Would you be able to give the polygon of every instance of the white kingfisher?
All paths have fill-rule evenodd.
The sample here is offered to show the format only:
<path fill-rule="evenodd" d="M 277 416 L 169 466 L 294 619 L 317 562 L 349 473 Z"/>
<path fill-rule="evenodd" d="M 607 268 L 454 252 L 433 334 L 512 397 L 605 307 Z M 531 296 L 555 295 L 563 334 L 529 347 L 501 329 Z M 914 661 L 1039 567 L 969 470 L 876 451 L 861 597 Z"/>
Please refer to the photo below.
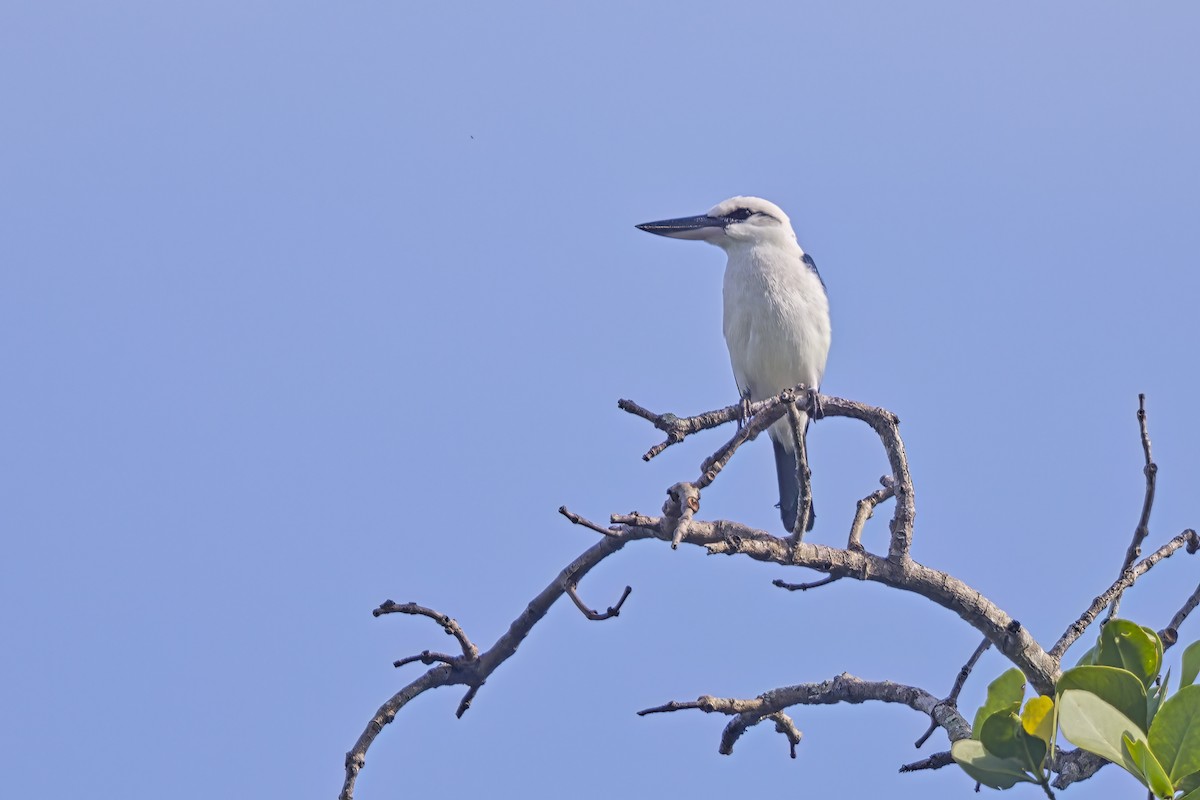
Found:
<path fill-rule="evenodd" d="M 827 292 L 812 258 L 800 247 L 787 215 L 775 204 L 757 197 L 737 196 L 719 203 L 705 215 L 643 223 L 636 228 L 670 238 L 700 240 L 720 247 L 728 254 L 723 283 L 723 329 L 737 386 L 744 400 L 758 401 L 800 384 L 816 391 L 823 376 L 831 341 L 831 325 Z M 783 523 L 790 534 L 797 523 L 799 493 L 796 458 L 789 420 L 786 416 L 772 425 L 768 432 L 774 446 Z M 801 413 L 802 437 L 807 431 L 808 417 Z"/>

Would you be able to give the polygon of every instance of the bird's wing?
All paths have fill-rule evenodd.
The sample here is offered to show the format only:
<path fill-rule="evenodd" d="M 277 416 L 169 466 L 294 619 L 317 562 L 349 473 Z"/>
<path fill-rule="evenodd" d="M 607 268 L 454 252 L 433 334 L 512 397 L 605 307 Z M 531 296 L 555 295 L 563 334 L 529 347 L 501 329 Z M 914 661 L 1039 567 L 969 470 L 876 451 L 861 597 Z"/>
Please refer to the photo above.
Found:
<path fill-rule="evenodd" d="M 810 254 L 804 253 L 802 256 L 802 260 L 818 279 L 821 283 L 823 289 L 826 289 L 824 282 L 817 268 L 815 261 Z"/>

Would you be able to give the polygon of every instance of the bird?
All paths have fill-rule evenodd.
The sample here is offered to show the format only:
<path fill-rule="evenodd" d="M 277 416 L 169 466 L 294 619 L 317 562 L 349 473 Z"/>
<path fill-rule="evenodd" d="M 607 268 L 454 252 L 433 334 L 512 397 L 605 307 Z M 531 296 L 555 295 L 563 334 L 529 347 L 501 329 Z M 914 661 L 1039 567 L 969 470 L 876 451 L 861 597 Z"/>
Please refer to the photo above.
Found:
<path fill-rule="evenodd" d="M 703 215 L 662 220 L 635 225 L 640 230 L 670 238 L 703 241 L 721 248 L 728 255 L 723 280 L 723 330 L 735 379 L 743 404 L 764 399 L 800 384 L 816 392 L 824 375 L 831 342 L 830 308 L 825 285 L 811 256 L 800 247 L 788 216 L 775 204 L 759 197 L 736 196 L 720 202 Z M 789 533 L 795 533 L 799 501 L 796 454 L 789 419 L 785 416 L 767 429 L 774 449 L 779 489 L 781 520 Z M 801 437 L 807 433 L 808 415 L 801 412 Z M 816 515 L 810 515 L 809 530 Z"/>

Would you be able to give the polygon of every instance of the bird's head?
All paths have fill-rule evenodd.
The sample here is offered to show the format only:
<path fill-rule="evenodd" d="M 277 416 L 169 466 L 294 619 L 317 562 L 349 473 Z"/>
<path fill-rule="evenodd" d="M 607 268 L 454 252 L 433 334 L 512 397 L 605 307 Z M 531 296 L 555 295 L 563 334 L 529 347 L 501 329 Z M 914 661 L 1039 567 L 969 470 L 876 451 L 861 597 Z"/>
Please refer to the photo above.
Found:
<path fill-rule="evenodd" d="M 712 208 L 705 215 L 648 222 L 635 226 L 641 230 L 672 238 L 704 241 L 727 249 L 738 244 L 756 244 L 774 241 L 796 241 L 788 216 L 778 206 L 760 197 L 739 196 L 723 201 Z"/>

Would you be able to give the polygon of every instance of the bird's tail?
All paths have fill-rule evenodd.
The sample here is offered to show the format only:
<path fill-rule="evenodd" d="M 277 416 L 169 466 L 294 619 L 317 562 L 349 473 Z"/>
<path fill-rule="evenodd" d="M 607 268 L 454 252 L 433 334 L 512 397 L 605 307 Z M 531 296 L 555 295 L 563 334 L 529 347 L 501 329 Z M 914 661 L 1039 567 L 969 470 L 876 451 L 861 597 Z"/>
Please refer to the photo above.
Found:
<path fill-rule="evenodd" d="M 776 463 L 780 500 L 779 505 L 782 521 L 788 533 L 792 533 L 797 520 L 799 499 L 799 485 L 797 481 L 797 463 L 795 454 L 780 442 L 772 438 Z M 811 531 L 815 521 L 815 510 L 810 512 L 806 531 Z"/>

